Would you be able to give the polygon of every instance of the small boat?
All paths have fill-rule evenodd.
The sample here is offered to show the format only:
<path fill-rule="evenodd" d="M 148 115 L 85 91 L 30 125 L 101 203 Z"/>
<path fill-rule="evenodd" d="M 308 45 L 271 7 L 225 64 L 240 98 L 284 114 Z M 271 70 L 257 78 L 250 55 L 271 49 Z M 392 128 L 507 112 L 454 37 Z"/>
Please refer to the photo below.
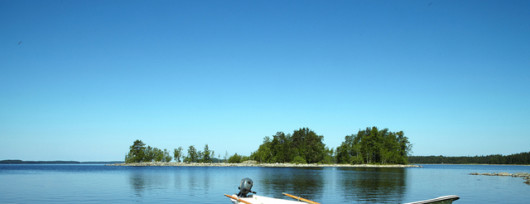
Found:
<path fill-rule="evenodd" d="M 309 204 L 320 204 L 320 203 L 296 196 L 290 194 L 284 193 L 283 194 L 296 200 L 289 200 L 256 195 L 255 196 L 256 192 L 252 191 L 253 181 L 249 178 L 242 179 L 239 187 L 237 188 L 240 190 L 238 194 L 230 195 L 225 194 L 225 196 L 229 198 L 233 204 Z M 459 199 L 459 197 L 455 195 L 450 195 L 448 196 L 442 196 L 437 198 L 426 200 L 407 203 L 405 204 L 450 204 L 454 201 Z M 250 196 L 249 193 L 253 193 Z"/>

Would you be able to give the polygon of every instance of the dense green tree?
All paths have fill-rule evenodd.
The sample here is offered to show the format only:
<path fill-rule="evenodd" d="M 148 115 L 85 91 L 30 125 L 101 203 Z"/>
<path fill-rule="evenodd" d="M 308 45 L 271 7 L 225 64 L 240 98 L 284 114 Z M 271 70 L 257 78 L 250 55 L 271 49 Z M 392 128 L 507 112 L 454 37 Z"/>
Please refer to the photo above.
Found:
<path fill-rule="evenodd" d="M 308 128 L 302 128 L 294 132 L 292 136 L 291 135 L 292 141 L 292 147 L 295 152 L 294 156 L 300 156 L 305 159 L 309 163 L 317 163 L 323 161 L 324 157 L 326 153 L 326 149 L 324 144 L 322 141 L 324 136 L 319 136 L 313 131 Z"/>
<path fill-rule="evenodd" d="M 363 157 L 362 157 L 360 140 L 361 136 L 359 135 L 348 135 L 350 136 L 345 136 L 345 140 L 337 149 L 335 154 L 336 160 L 337 163 L 350 164 L 359 164 L 364 163 Z"/>
<path fill-rule="evenodd" d="M 277 162 L 281 163 L 290 162 L 294 157 L 294 150 L 292 147 L 292 143 L 291 136 L 287 135 L 282 132 L 277 132 L 273 137 L 272 143 L 271 144 L 271 148 L 272 154 L 274 155 L 271 162 Z"/>
<path fill-rule="evenodd" d="M 269 136 L 264 137 L 263 144 L 259 147 L 257 151 L 253 152 L 250 157 L 251 159 L 259 162 L 268 163 L 281 162 L 279 163 L 290 162 L 294 157 L 293 153 L 294 151 L 291 146 L 291 139 L 290 135 L 286 135 L 282 132 L 278 132 L 272 136 L 272 140 Z"/>
<path fill-rule="evenodd" d="M 368 163 L 375 163 L 379 161 L 380 155 L 378 149 L 379 151 L 381 141 L 379 136 L 377 127 L 371 127 L 373 128 L 368 128 L 367 127 L 365 131 L 359 131 L 358 135 L 361 135 L 361 142 L 360 140 L 361 147 L 361 151 L 363 154 L 363 159 Z"/>
<path fill-rule="evenodd" d="M 128 154 L 125 159 L 125 161 L 126 163 L 141 162 L 144 160 L 145 152 L 145 144 L 140 140 L 135 140 L 132 146 L 130 146 L 130 150 Z"/>
<path fill-rule="evenodd" d="M 176 162 L 181 162 L 182 153 L 183 149 L 182 147 L 177 147 L 179 148 L 175 148 L 174 151 L 174 158 Z"/>
<path fill-rule="evenodd" d="M 201 155 L 202 156 L 200 160 L 202 160 L 200 161 L 206 163 L 210 163 L 212 162 L 212 158 L 213 152 L 209 150 L 209 148 L 207 144 L 206 144 L 203 151 Z"/>
<path fill-rule="evenodd" d="M 156 155 L 155 155 L 156 153 L 153 147 L 149 146 L 147 146 L 147 149 L 146 147 L 143 161 L 146 162 L 150 162 L 154 160 Z"/>
<path fill-rule="evenodd" d="M 203 163 L 202 160 L 203 156 L 204 156 L 202 151 L 198 151 L 197 154 L 197 161 L 195 162 L 202 163 Z"/>
<path fill-rule="evenodd" d="M 266 136 L 263 141 L 263 144 L 260 145 L 257 151 L 253 152 L 250 157 L 251 159 L 261 163 L 269 163 L 273 161 L 273 153 L 271 149 L 272 147 L 272 142 L 270 138 L 271 137 Z"/>
<path fill-rule="evenodd" d="M 154 148 L 153 150 L 154 154 L 154 161 L 157 162 L 162 162 L 164 158 L 164 155 L 162 150 L 158 148 Z"/>
<path fill-rule="evenodd" d="M 333 162 L 332 151 L 328 150 L 322 142 L 324 136 L 319 136 L 313 131 L 307 128 L 301 128 L 301 129 L 294 131 L 292 135 L 279 132 L 272 136 L 272 141 L 270 137 L 265 137 L 258 150 L 251 154 L 250 158 L 259 162 L 271 163 L 276 162 L 282 163 L 291 162 L 296 162 L 300 163 L 303 161 L 309 163 L 329 163 Z M 295 157 L 297 161 L 294 161 Z"/>
<path fill-rule="evenodd" d="M 336 149 L 336 159 L 338 163 L 344 163 L 357 164 L 361 163 L 402 164 L 406 164 L 408 155 L 410 151 L 411 147 L 407 137 L 405 137 L 403 132 L 391 132 L 387 129 L 380 130 L 376 127 L 371 127 L 364 130 L 360 130 L 357 134 L 346 136 L 344 142 Z"/>
<path fill-rule="evenodd" d="M 305 159 L 303 157 L 299 156 L 295 156 L 292 161 L 292 163 L 299 164 L 305 164 L 307 163 Z"/>
<path fill-rule="evenodd" d="M 334 150 L 330 148 L 326 148 L 326 149 L 323 160 L 320 162 L 326 164 L 331 164 L 336 163 L 336 161 L 334 155 Z"/>
<path fill-rule="evenodd" d="M 229 163 L 241 163 L 242 161 L 242 156 L 241 156 L 236 153 L 234 155 L 229 157 L 228 160 Z"/>
<path fill-rule="evenodd" d="M 403 161 L 401 162 L 404 163 L 408 163 L 408 154 L 410 154 L 412 150 L 412 143 L 411 145 L 407 137 L 404 136 L 404 132 L 402 131 L 400 131 L 396 133 L 397 137 L 397 141 L 399 144 L 399 155 Z"/>
<path fill-rule="evenodd" d="M 164 149 L 163 154 L 163 160 L 161 161 L 165 162 L 169 162 L 173 159 L 172 158 L 169 151 L 166 149 Z"/>
<path fill-rule="evenodd" d="M 199 154 L 193 145 L 190 145 L 188 149 L 188 154 L 186 158 L 185 156 L 184 162 L 198 162 L 199 160 Z"/>
<path fill-rule="evenodd" d="M 351 150 L 353 145 L 351 141 L 352 141 L 351 136 L 345 136 L 345 141 L 338 147 L 337 148 L 335 152 L 336 152 L 336 159 L 337 163 L 345 164 L 350 163 L 351 157 L 356 153 L 352 151 Z"/>

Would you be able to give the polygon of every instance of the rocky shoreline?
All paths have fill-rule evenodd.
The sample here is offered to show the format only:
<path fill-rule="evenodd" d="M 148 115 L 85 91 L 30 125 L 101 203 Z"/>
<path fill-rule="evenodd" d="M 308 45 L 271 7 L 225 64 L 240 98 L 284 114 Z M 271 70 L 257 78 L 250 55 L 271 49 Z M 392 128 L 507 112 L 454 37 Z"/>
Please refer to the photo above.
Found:
<path fill-rule="evenodd" d="M 470 173 L 470 175 L 477 175 L 494 176 L 507 176 L 516 177 L 520 177 L 526 180 L 525 183 L 530 185 L 530 173 L 516 173 L 512 174 L 504 172 L 499 172 L 501 173 Z"/>
<path fill-rule="evenodd" d="M 289 168 L 296 167 L 302 168 L 307 167 L 350 167 L 357 168 L 355 167 L 384 168 L 398 168 L 421 167 L 417 165 L 384 165 L 362 164 L 357 165 L 347 164 L 304 164 L 282 163 L 260 163 L 249 161 L 241 163 L 195 163 L 173 162 L 152 162 L 130 163 L 125 163 L 107 164 L 107 166 L 132 166 L 136 167 L 149 166 L 171 166 L 194 167 L 291 167 Z"/>

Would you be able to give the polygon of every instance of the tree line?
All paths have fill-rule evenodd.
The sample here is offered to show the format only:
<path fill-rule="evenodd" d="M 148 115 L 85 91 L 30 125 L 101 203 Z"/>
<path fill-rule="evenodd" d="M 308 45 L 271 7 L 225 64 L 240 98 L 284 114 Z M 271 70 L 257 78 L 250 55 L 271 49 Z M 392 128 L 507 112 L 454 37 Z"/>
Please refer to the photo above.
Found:
<path fill-rule="evenodd" d="M 170 155 L 170 152 L 166 149 L 162 150 L 158 148 L 149 146 L 146 147 L 146 144 L 140 140 L 135 140 L 131 146 L 130 146 L 128 154 L 125 157 L 125 163 L 152 162 L 169 162 L 173 160 L 176 162 L 199 163 L 209 163 L 216 162 L 227 161 L 231 163 L 238 163 L 249 159 L 247 157 L 235 154 L 230 157 L 222 160 L 218 158 L 215 158 L 215 153 L 212 149 L 211 151 L 207 143 L 202 151 L 198 150 L 192 145 L 188 147 L 186 157 L 184 154 L 184 149 L 181 147 L 175 148 L 173 151 L 173 155 Z M 224 156 L 228 157 L 228 155 Z"/>
<path fill-rule="evenodd" d="M 256 151 L 251 154 L 250 159 L 255 160 L 261 163 L 334 163 L 332 156 L 333 150 L 325 147 L 324 143 L 322 142 L 323 136 L 317 134 L 313 131 L 307 128 L 303 128 L 294 131 L 292 134 L 286 134 L 282 132 L 278 132 L 271 138 L 267 136 L 264 138 L 263 142 Z"/>
<path fill-rule="evenodd" d="M 308 128 L 301 128 L 290 134 L 286 134 L 283 132 L 278 132 L 271 137 L 268 136 L 264 137 L 263 142 L 256 151 L 252 152 L 250 156 L 239 155 L 236 153 L 228 158 L 225 156 L 224 162 L 235 163 L 239 163 L 248 160 L 254 160 L 260 163 L 317 163 L 330 164 L 334 163 L 353 164 L 404 164 L 408 163 L 408 155 L 411 149 L 411 145 L 403 131 L 396 132 L 392 132 L 387 129 L 379 129 L 376 127 L 369 127 L 364 130 L 360 130 L 355 134 L 345 136 L 345 139 L 340 146 L 335 149 L 326 147 L 323 141 L 324 136 L 318 134 Z M 125 163 L 158 161 L 159 162 L 168 162 L 173 159 L 177 162 L 204 162 L 208 163 L 222 160 L 214 158 L 214 151 L 209 149 L 207 143 L 202 151 L 198 151 L 193 145 L 188 147 L 187 156 L 183 156 L 183 148 L 181 147 L 174 149 L 172 158 L 166 149 L 162 150 L 145 145 L 141 140 L 135 140 L 129 151 L 125 158 Z"/>
<path fill-rule="evenodd" d="M 347 136 L 340 146 L 335 149 L 327 148 L 323 142 L 323 136 L 317 134 L 308 128 L 301 128 L 290 134 L 279 132 L 271 137 L 265 137 L 262 143 L 256 151 L 251 154 L 250 159 L 265 163 L 281 163 L 285 162 L 292 163 L 320 163 L 367 164 L 372 164 L 376 163 L 383 164 L 404 164 L 408 163 L 408 156 L 412 146 L 403 131 L 396 132 L 392 132 L 387 129 L 380 130 L 376 127 L 369 127 L 364 130 L 360 130 L 355 134 Z"/>
<path fill-rule="evenodd" d="M 412 146 L 403 131 L 392 132 L 387 129 L 382 129 L 380 130 L 376 127 L 371 127 L 364 130 L 359 130 L 357 134 L 353 134 L 345 137 L 345 141 L 337 148 L 336 155 L 337 163 L 362 164 L 378 163 L 383 164 L 408 164 L 408 154 L 410 153 Z"/>
<path fill-rule="evenodd" d="M 499 154 L 483 156 L 458 156 L 454 157 L 438 156 L 409 156 L 409 160 L 411 163 L 432 164 L 530 164 L 530 152 L 522 152 L 524 153 L 513 154 L 504 156 Z"/>

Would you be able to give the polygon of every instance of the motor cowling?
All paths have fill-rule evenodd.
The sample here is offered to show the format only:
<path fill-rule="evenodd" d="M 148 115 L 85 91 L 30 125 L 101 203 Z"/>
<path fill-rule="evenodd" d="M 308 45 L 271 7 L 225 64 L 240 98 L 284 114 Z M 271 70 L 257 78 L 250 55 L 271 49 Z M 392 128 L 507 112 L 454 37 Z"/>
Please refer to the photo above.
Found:
<path fill-rule="evenodd" d="M 253 191 L 251 189 L 253 185 L 253 181 L 249 178 L 243 178 L 241 181 L 240 186 L 237 188 L 240 190 L 238 194 L 236 195 L 239 197 L 249 197 L 248 194 L 249 193 L 257 194 Z"/>

